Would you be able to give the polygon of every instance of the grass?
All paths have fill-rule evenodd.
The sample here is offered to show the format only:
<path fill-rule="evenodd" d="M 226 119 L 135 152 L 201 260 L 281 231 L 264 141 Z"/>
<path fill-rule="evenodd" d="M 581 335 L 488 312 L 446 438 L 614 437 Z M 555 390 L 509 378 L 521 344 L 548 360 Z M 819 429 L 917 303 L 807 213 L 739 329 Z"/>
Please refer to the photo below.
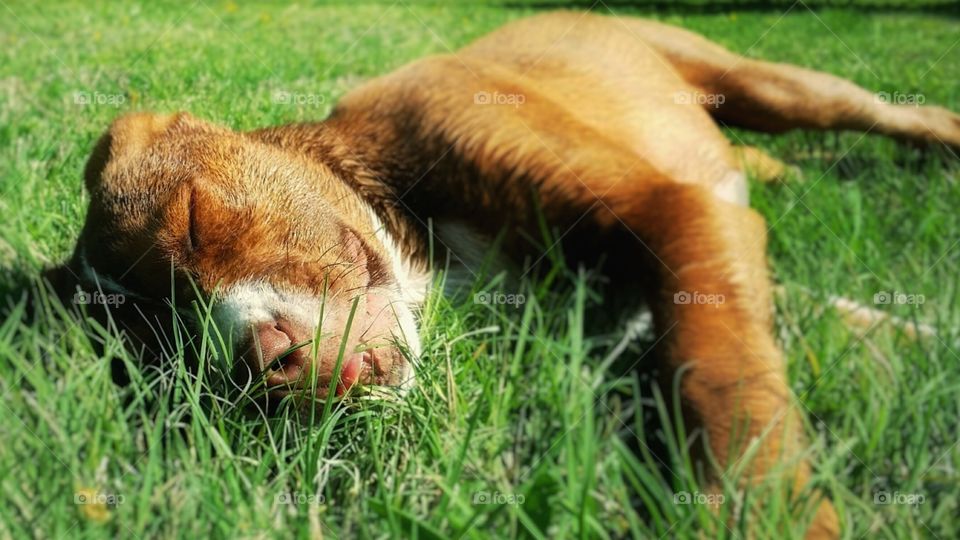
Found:
<path fill-rule="evenodd" d="M 200 1 L 190 5 L 83 6 L 71 3 L 0 5 L 0 287 L 3 294 L 0 350 L 0 537 L 375 537 L 597 536 L 745 538 L 743 527 L 726 528 L 741 507 L 768 502 L 757 537 L 780 537 L 789 518 L 777 486 L 761 486 L 745 495 L 729 483 L 719 512 L 674 502 L 675 493 L 697 491 L 696 472 L 678 441 L 686 436 L 651 386 L 614 368 L 644 361 L 642 345 L 631 343 L 609 367 L 602 361 L 621 336 L 615 329 L 593 329 L 588 322 L 601 303 L 594 280 L 560 268 L 558 283 L 525 282 L 518 291 L 528 300 L 518 308 L 475 305 L 469 296 L 432 295 L 422 315 L 424 346 L 417 387 L 405 399 L 373 398 L 352 401 L 305 425 L 289 415 L 266 421 L 217 396 L 215 381 L 190 376 L 177 361 L 162 369 L 139 367 L 109 330 L 75 322 L 56 301 L 44 297 L 36 317 L 26 315 L 23 284 L 69 254 L 86 209 L 80 171 L 92 143 L 115 115 L 130 109 L 181 110 L 242 129 L 324 116 L 340 94 L 362 81 L 421 56 L 459 46 L 530 9 L 406 4 L 246 5 Z M 918 153 L 871 136 L 792 134 L 777 138 L 737 131 L 730 136 L 764 148 L 801 168 L 805 180 L 777 186 L 751 186 L 754 205 L 770 222 L 770 258 L 775 278 L 787 291 L 777 304 L 777 333 L 789 360 L 790 381 L 806 412 L 817 485 L 835 500 L 847 538 L 960 537 L 957 428 L 960 424 L 957 283 L 960 192 L 956 157 Z M 782 19 L 780 11 L 660 16 L 743 52 L 840 73 L 876 91 L 922 94 L 927 101 L 960 110 L 956 21 L 929 15 L 810 11 L 798 5 Z M 938 337 L 913 341 L 884 326 L 859 336 L 822 305 L 826 294 L 840 294 L 868 304 L 880 290 L 925 296 L 921 306 L 880 306 L 895 314 L 935 326 Z M 123 388 L 110 381 L 111 360 L 125 361 L 136 377 Z M 884 492 L 923 496 L 922 504 L 875 504 L 875 497 Z M 278 91 L 316 97 L 293 106 L 277 99 Z M 502 288 L 495 277 L 477 280 L 474 291 Z M 76 504 L 84 496 L 110 504 Z"/>

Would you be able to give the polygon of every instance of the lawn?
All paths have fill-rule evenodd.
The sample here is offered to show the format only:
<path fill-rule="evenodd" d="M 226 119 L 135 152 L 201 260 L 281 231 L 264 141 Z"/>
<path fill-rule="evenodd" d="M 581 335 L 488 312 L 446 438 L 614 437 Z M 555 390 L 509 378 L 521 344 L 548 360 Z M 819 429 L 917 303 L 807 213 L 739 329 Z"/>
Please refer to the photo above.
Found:
<path fill-rule="evenodd" d="M 658 393 L 621 367 L 645 362 L 643 342 L 617 347 L 623 331 L 589 324 L 601 302 L 595 280 L 559 267 L 556 281 L 523 282 L 520 307 L 476 305 L 471 294 L 432 295 L 421 317 L 424 346 L 416 388 L 402 400 L 388 395 L 354 399 L 304 423 L 289 414 L 266 420 L 219 396 L 215 381 L 191 376 L 176 362 L 164 369 L 139 368 L 112 333 L 68 314 L 57 302 L 41 294 L 36 313 L 27 314 L 26 297 L 41 269 L 66 258 L 76 238 L 86 208 L 81 173 L 86 154 L 113 117 L 127 110 L 184 111 L 240 129 L 322 117 L 347 89 L 416 58 L 456 48 L 533 8 L 393 3 L 276 6 L 199 1 L 192 3 L 87 7 L 79 3 L 0 3 L 0 435 L 0 537 L 384 537 L 671 537 L 746 538 L 746 529 L 730 517 L 761 500 L 768 505 L 755 537 L 783 537 L 788 511 L 776 485 L 740 492 L 733 473 L 718 513 L 677 499 L 681 493 L 697 494 L 696 472 L 678 439 L 684 437 Z M 960 261 L 960 161 L 945 151 L 919 152 L 872 136 L 792 133 L 778 138 L 732 130 L 731 137 L 763 148 L 800 168 L 802 177 L 780 185 L 751 185 L 753 204 L 770 223 L 770 264 L 784 292 L 777 300 L 777 334 L 787 356 L 792 387 L 805 410 L 816 485 L 833 498 L 848 538 L 960 538 L 958 426 L 960 422 L 960 309 L 957 272 Z M 888 96 L 906 96 L 960 110 L 960 48 L 956 16 L 903 12 L 816 11 L 796 3 L 792 9 L 718 13 L 629 11 L 694 29 L 738 52 L 828 70 Z M 907 294 L 923 302 L 877 306 L 884 311 L 933 326 L 937 335 L 913 340 L 885 324 L 863 332 L 846 328 L 824 299 L 836 293 L 869 305 L 882 292 Z M 115 358 L 127 363 L 136 377 L 127 387 L 113 384 L 109 365 Z M 473 291 L 492 290 L 499 276 L 480 276 Z"/>

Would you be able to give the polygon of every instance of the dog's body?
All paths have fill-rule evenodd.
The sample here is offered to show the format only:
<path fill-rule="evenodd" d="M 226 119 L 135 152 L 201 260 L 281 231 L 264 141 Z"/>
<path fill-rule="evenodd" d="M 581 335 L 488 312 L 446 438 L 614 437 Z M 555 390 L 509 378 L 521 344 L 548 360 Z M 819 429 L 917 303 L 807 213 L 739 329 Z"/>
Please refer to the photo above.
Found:
<path fill-rule="evenodd" d="M 540 216 L 559 233 L 570 262 L 603 266 L 613 279 L 639 286 L 652 312 L 667 373 L 688 365 L 680 388 L 685 407 L 704 429 L 713 455 L 724 466 L 732 464 L 751 438 L 764 437 L 749 470 L 755 476 L 796 455 L 801 445 L 781 356 L 771 332 L 770 286 L 765 274 L 765 221 L 747 207 L 746 174 L 780 175 L 781 164 L 756 150 L 732 147 L 716 121 L 772 132 L 798 128 L 866 130 L 910 140 L 960 145 L 960 118 L 942 109 L 889 106 L 851 83 L 821 73 L 741 58 L 691 33 L 653 22 L 561 13 L 517 21 L 454 54 L 423 59 L 348 93 L 326 121 L 237 133 L 181 115 L 134 114 L 119 119 L 98 145 L 86 170 L 91 209 L 70 268 L 85 284 L 128 293 L 148 313 L 172 289 L 180 300 L 213 298 L 215 321 L 255 375 L 262 371 L 273 397 L 309 387 L 320 395 L 358 383 L 403 384 L 413 377 L 402 347 L 388 342 L 399 337 L 414 354 L 419 351 L 413 314 L 429 283 L 431 221 L 439 243 L 458 259 L 458 239 L 502 237 L 501 248 L 513 261 L 534 260 L 542 255 Z M 808 536 L 835 537 L 838 523 L 828 502 L 821 503 Z M 799 488 L 807 482 L 808 466 L 802 462 L 791 469 Z M 709 304 L 682 300 L 685 295 L 723 299 Z M 126 326 L 131 333 L 149 336 L 132 319 Z M 288 354 L 290 346 L 306 341 L 314 345 Z"/>

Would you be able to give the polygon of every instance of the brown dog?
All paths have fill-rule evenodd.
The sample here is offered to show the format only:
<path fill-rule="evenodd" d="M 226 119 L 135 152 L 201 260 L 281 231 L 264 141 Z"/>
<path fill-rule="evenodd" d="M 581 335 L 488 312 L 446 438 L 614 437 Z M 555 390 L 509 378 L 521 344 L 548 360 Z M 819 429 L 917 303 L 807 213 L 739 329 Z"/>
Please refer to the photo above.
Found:
<path fill-rule="evenodd" d="M 466 240 L 493 238 L 504 230 L 503 253 L 516 260 L 543 252 L 527 239 L 538 236 L 538 210 L 550 226 L 564 232 L 564 252 L 571 263 L 594 265 L 603 257 L 611 279 L 641 286 L 662 343 L 665 372 L 687 367 L 680 386 L 685 408 L 704 430 L 713 455 L 724 466 L 734 463 L 749 441 L 762 438 L 749 472 L 755 477 L 797 455 L 802 445 L 781 356 L 771 332 L 770 286 L 765 273 L 765 221 L 747 207 L 746 171 L 777 175 L 781 164 L 756 150 L 732 147 L 716 121 L 774 133 L 797 128 L 874 131 L 900 139 L 960 146 L 960 117 L 940 108 L 887 106 L 856 85 L 820 72 L 741 58 L 695 34 L 649 21 L 557 13 L 514 22 L 455 54 L 425 58 L 366 84 L 347 95 L 327 120 L 240 133 L 181 115 L 130 114 L 117 120 L 95 148 L 84 175 L 91 198 L 88 218 L 68 268 L 83 289 L 127 294 L 125 329 L 146 342 L 167 301 L 209 303 L 223 343 L 244 359 L 242 372 L 264 381 L 271 398 L 302 392 L 323 396 L 359 384 L 402 385 L 412 381 L 410 360 L 419 350 L 414 314 L 429 284 L 429 230 L 458 257 Z M 839 530 L 830 502 L 823 501 L 807 536 L 835 537 Z M 793 468 L 797 488 L 807 483 L 808 465 Z M 198 332 L 212 322 L 193 318 Z"/>

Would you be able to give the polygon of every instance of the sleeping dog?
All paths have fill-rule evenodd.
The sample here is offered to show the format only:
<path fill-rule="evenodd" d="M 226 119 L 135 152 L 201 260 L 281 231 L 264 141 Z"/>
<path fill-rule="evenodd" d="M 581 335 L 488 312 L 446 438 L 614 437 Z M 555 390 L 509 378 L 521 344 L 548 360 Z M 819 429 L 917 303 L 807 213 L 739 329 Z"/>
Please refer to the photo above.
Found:
<path fill-rule="evenodd" d="M 960 147 L 960 117 L 942 108 L 889 105 L 846 80 L 803 68 L 742 58 L 692 32 L 649 21 L 557 12 L 514 22 L 455 53 L 426 58 L 366 83 L 344 97 L 325 121 L 237 132 L 185 114 L 132 113 L 117 119 L 96 145 L 85 171 L 90 208 L 73 256 L 61 273 L 85 290 L 126 295 L 121 327 L 133 338 L 149 343 L 163 307 L 200 302 L 210 306 L 210 320 L 193 320 L 196 333 L 213 324 L 238 360 L 236 372 L 259 379 L 270 396 L 343 394 L 356 385 L 410 385 L 419 348 L 415 314 L 430 284 L 431 244 L 447 248 L 454 259 L 469 245 L 499 237 L 499 251 L 514 261 L 539 258 L 540 219 L 560 233 L 569 264 L 595 266 L 601 259 L 612 282 L 634 285 L 652 315 L 664 373 L 682 372 L 681 396 L 685 410 L 706 435 L 709 450 L 722 466 L 736 462 L 747 442 L 760 440 L 748 472 L 753 479 L 802 450 L 799 424 L 785 379 L 784 360 L 771 331 L 771 290 L 765 266 L 765 221 L 748 207 L 747 174 L 765 178 L 784 174 L 782 163 L 756 149 L 731 145 L 717 123 L 776 133 L 798 128 L 874 132 L 907 141 Z M 822 500 L 807 536 L 836 537 L 839 526 L 830 502 Z M 802 461 L 791 470 L 798 488 L 808 483 L 809 466 Z"/>

